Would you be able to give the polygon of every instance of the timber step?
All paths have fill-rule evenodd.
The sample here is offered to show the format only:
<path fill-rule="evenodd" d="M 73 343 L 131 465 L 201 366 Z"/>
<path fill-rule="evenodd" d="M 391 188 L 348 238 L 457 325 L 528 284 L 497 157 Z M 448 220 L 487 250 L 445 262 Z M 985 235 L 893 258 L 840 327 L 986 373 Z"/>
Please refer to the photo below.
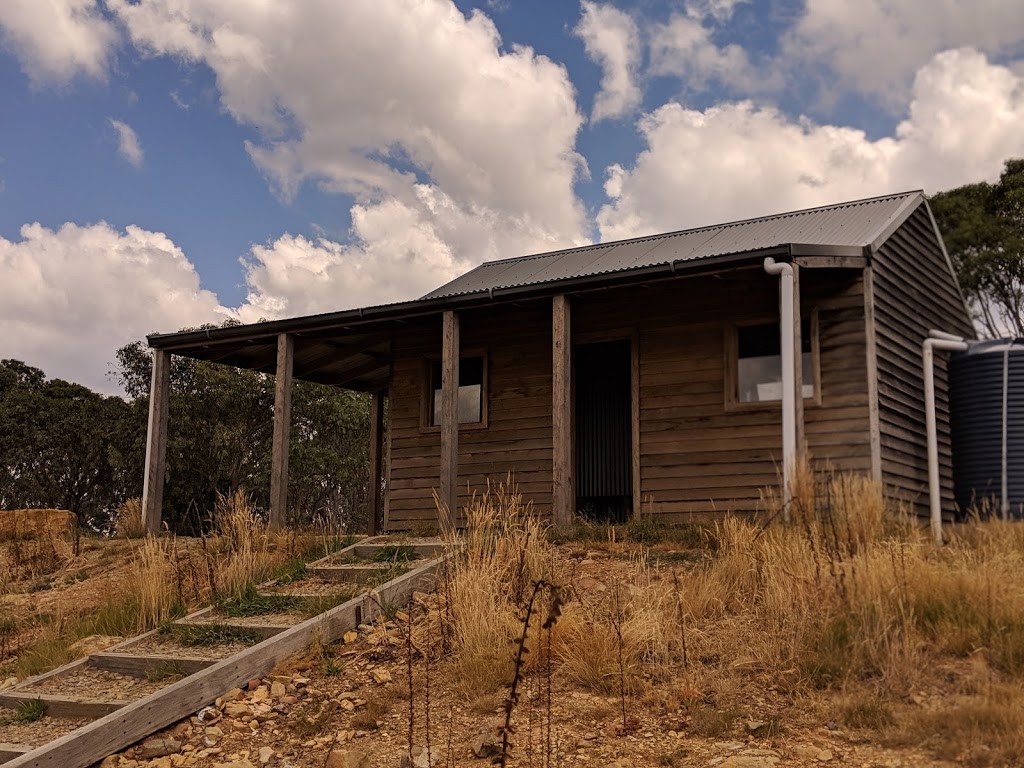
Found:
<path fill-rule="evenodd" d="M 94 667 L 126 675 L 143 678 L 154 678 L 169 674 L 191 675 L 216 663 L 217 658 L 205 658 L 148 654 L 136 654 L 120 652 L 98 652 L 89 657 L 89 664 Z"/>
<path fill-rule="evenodd" d="M 300 622 L 292 621 L 276 620 L 274 616 L 259 617 L 261 621 L 242 621 L 215 617 L 210 619 L 176 622 L 173 629 L 201 631 L 222 632 L 241 638 L 253 638 L 258 642 L 277 635 Z"/>
<path fill-rule="evenodd" d="M 359 584 L 371 584 L 393 576 L 398 572 L 414 567 L 419 561 L 439 557 L 443 552 L 444 544 L 439 540 L 390 535 L 368 538 L 310 564 L 308 571 L 313 575 L 323 580 Z"/>
<path fill-rule="evenodd" d="M 63 768 L 85 768 L 207 706 L 224 692 L 270 673 L 276 665 L 307 648 L 315 639 L 329 644 L 341 638 L 344 633 L 378 617 L 382 606 L 402 603 L 417 591 L 432 590 L 442 561 L 438 544 L 404 552 L 411 559 L 401 564 L 406 572 L 396 576 L 392 566 L 390 580 L 335 605 L 328 597 L 330 607 L 309 619 L 297 612 L 228 619 L 211 607 L 174 622 L 169 633 L 154 630 L 0 692 L 0 704 L 16 715 L 26 701 L 40 700 L 47 705 L 44 719 L 27 727 L 9 717 L 10 727 L 0 727 L 0 744 L 0 762 L 7 768 L 40 768 L 59 764 Z M 389 542 L 368 550 L 371 559 L 379 551 L 404 553 Z M 219 632 L 220 645 L 205 645 L 211 638 L 196 639 L 191 633 L 203 633 L 209 629 L 215 643 Z M 110 699 L 97 700 L 91 690 L 102 690 Z M 85 684 L 91 680 L 100 685 L 91 689 Z M 311 597 L 324 598 L 322 591 Z M 342 558 L 356 558 L 351 552 Z"/>
<path fill-rule="evenodd" d="M 46 705 L 45 716 L 69 719 L 99 719 L 125 706 L 130 701 L 118 699 L 101 700 L 62 696 L 49 693 L 40 693 L 5 692 L 0 695 L 0 706 L 17 710 L 21 705 L 38 700 Z"/>
<path fill-rule="evenodd" d="M 352 563 L 345 563 L 336 565 L 322 565 L 314 568 L 314 573 L 320 578 L 324 580 L 357 584 L 368 584 L 395 570 L 393 566 L 374 564 Z"/>

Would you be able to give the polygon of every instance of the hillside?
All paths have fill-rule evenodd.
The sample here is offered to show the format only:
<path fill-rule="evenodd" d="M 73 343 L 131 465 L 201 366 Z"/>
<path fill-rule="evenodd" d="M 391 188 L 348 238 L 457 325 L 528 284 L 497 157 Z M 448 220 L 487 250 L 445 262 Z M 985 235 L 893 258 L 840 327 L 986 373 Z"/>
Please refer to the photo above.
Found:
<path fill-rule="evenodd" d="M 106 768 L 205 766 L 398 766 L 412 743 L 415 765 L 423 765 L 428 744 L 438 765 L 487 765 L 500 750 L 510 679 L 518 682 L 511 716 L 509 765 L 695 766 L 874 765 L 1021 765 L 1024 703 L 1024 591 L 1013 579 L 1024 558 L 1024 532 L 1011 523 L 976 523 L 958 528 L 951 543 L 937 551 L 899 511 L 885 510 L 871 486 L 842 479 L 827 509 L 803 505 L 792 528 L 768 527 L 732 520 L 710 529 L 661 529 L 643 522 L 619 529 L 588 525 L 555 535 L 541 531 L 514 496 L 486 498 L 471 512 L 471 524 L 435 594 L 417 594 L 410 605 L 388 606 L 383 621 L 360 627 L 338 644 L 317 647 L 158 736 L 106 760 Z M 78 580 L 55 574 L 47 599 L 66 593 L 80 605 L 103 590 L 83 588 L 99 573 Z M 104 550 L 125 552 L 126 542 L 91 542 L 83 557 L 102 559 Z M 533 606 L 520 665 L 514 662 L 527 606 Z M 70 559 L 57 574 L 78 573 Z"/>

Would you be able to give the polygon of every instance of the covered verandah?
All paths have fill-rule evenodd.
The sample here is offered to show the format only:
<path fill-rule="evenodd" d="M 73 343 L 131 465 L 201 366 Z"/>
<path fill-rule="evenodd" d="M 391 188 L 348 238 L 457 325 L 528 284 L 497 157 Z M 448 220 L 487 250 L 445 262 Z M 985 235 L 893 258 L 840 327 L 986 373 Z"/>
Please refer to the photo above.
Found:
<path fill-rule="evenodd" d="M 438 526 L 444 531 L 455 524 L 459 469 L 459 394 L 460 322 L 474 322 L 474 309 L 528 303 L 549 314 L 551 367 L 551 521 L 557 526 L 570 524 L 575 510 L 573 407 L 572 390 L 573 296 L 621 287 L 755 268 L 768 256 L 790 264 L 795 276 L 789 316 L 799 316 L 799 268 L 837 266 L 832 258 L 811 258 L 793 252 L 791 245 L 708 258 L 689 263 L 671 262 L 609 274 L 588 275 L 545 284 L 482 290 L 461 294 L 434 296 L 403 303 L 252 324 L 152 335 L 147 339 L 154 350 L 142 512 L 144 529 L 149 533 L 160 532 L 168 430 L 171 358 L 176 355 L 272 374 L 275 378 L 269 527 L 283 528 L 288 514 L 288 469 L 292 384 L 297 379 L 368 393 L 371 398 L 367 516 L 371 535 L 381 530 L 387 482 L 385 476 L 386 413 L 392 370 L 394 340 L 423 322 L 436 324 L 441 342 L 433 356 L 440 359 L 440 456 L 437 468 Z M 794 397 L 791 435 L 787 447 L 787 466 L 802 444 L 802 401 Z M 790 362 L 796 392 L 801 391 L 800 355 Z M 799 350 L 800 323 L 789 329 Z"/>

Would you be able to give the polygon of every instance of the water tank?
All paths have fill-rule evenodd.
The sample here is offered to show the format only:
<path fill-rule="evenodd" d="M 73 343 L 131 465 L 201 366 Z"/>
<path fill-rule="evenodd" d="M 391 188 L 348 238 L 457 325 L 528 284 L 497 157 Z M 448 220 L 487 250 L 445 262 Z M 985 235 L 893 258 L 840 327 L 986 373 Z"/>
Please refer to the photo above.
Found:
<path fill-rule="evenodd" d="M 967 351 L 954 354 L 950 360 L 950 407 L 955 495 L 961 514 L 975 508 L 998 514 L 1004 510 L 1010 516 L 1020 519 L 1024 508 L 1024 339 L 1001 339 L 974 343 Z"/>

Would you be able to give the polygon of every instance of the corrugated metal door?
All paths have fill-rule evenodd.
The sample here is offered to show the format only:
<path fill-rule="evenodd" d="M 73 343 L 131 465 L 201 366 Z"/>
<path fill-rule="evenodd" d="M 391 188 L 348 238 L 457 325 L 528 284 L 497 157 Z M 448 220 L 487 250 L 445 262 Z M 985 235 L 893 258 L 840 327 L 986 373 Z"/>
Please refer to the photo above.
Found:
<path fill-rule="evenodd" d="M 589 502 L 613 508 L 606 510 L 619 517 L 632 497 L 631 426 L 631 342 L 627 340 L 578 345 L 574 349 L 576 492 L 581 508 Z"/>

